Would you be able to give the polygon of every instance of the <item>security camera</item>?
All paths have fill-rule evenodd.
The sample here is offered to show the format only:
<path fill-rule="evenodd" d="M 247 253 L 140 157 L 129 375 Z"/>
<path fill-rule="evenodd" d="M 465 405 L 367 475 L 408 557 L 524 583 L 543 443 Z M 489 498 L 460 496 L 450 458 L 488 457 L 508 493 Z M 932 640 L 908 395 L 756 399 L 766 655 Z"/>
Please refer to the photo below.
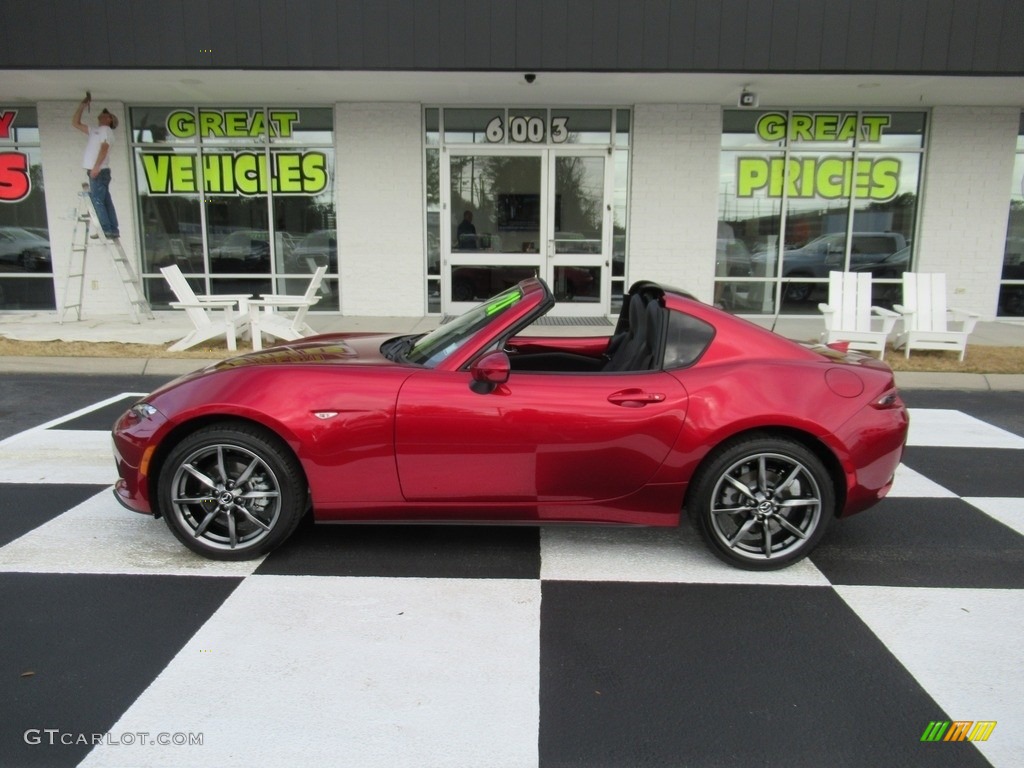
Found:
<path fill-rule="evenodd" d="M 524 73 L 524 79 L 527 84 L 531 84 L 535 82 L 536 78 L 537 77 L 535 73 Z"/>
<path fill-rule="evenodd" d="M 738 106 L 742 108 L 756 108 L 759 102 L 757 94 L 744 89 L 740 95 L 738 101 Z"/>

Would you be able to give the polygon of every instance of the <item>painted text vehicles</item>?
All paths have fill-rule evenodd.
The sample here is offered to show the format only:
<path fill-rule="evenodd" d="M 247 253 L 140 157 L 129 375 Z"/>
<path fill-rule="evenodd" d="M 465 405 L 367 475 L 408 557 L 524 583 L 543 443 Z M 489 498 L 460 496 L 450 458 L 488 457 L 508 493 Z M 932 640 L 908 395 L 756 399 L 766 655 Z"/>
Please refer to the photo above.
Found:
<path fill-rule="evenodd" d="M 527 328 L 555 303 L 544 281 L 531 277 L 427 335 L 389 337 L 369 334 L 326 335 L 233 358 L 173 381 L 133 406 L 114 426 L 119 500 L 130 509 L 163 517 L 185 546 L 214 559 L 242 559 L 258 556 L 284 543 L 308 509 L 321 522 L 589 523 L 676 526 L 686 508 L 716 555 L 742 568 L 780 568 L 809 554 L 833 519 L 864 510 L 887 493 L 902 452 L 909 420 L 888 367 L 870 357 L 799 345 L 675 291 L 647 282 L 636 283 L 627 296 L 613 337 L 557 337 L 530 335 Z"/>

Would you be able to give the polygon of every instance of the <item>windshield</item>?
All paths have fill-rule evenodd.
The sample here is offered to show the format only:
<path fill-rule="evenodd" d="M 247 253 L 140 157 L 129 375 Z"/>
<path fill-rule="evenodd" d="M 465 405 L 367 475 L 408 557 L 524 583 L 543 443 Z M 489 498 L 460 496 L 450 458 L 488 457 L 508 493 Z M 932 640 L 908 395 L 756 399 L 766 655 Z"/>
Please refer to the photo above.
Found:
<path fill-rule="evenodd" d="M 435 367 L 457 350 L 479 331 L 522 299 L 523 293 L 519 287 L 515 286 L 481 304 L 419 339 L 405 355 L 405 360 L 431 368 Z"/>

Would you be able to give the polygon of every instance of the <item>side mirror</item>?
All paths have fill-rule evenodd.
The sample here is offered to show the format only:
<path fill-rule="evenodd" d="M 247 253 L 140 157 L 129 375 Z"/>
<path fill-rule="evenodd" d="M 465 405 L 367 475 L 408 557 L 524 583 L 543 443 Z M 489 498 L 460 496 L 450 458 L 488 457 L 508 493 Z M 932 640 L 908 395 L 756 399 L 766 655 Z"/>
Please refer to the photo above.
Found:
<path fill-rule="evenodd" d="M 470 370 L 472 379 L 470 386 L 471 390 L 479 394 L 491 394 L 498 386 L 507 382 L 509 378 L 511 367 L 508 355 L 500 350 L 485 355 L 473 363 Z"/>

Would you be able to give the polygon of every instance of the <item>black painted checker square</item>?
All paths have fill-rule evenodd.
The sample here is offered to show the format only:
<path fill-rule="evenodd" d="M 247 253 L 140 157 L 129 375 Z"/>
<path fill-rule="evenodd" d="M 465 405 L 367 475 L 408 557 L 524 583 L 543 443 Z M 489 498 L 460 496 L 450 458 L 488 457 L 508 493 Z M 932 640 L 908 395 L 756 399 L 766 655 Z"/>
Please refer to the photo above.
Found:
<path fill-rule="evenodd" d="M 910 446 L 905 451 L 902 463 L 959 496 L 984 497 L 1024 497 L 1024 451 L 1011 449 L 992 449 Z"/>
<path fill-rule="evenodd" d="M 46 523 L 95 495 L 108 486 L 104 485 L 81 485 L 63 484 L 59 485 L 25 484 L 0 484 L 0 546 L 4 546 L 34 529 Z"/>
<path fill-rule="evenodd" d="M 1024 562 L 1024 537 L 959 498 L 891 498 L 862 513 L 833 523 L 825 538 L 810 558 L 832 584 L 913 587 L 1019 589 L 1024 588 L 1024 568 L 1006 568 L 1008 562 Z"/>
<path fill-rule="evenodd" d="M 0 657 L 5 703 L 0 724 L 1 764 L 23 767 L 77 765 L 91 748 L 88 744 L 49 744 L 45 733 L 42 744 L 26 744 L 25 730 L 54 728 L 69 734 L 101 734 L 108 731 L 238 585 L 241 579 L 195 577 L 0 573 L 0 604 L 5 607 L 0 643 Z"/>
<path fill-rule="evenodd" d="M 540 768 L 620 766 L 784 766 L 788 768 L 832 766 L 988 766 L 973 744 L 957 744 L 955 749 L 935 750 L 919 742 L 928 721 L 944 718 L 941 708 L 831 588 L 693 584 L 635 584 L 588 582 L 544 582 L 541 627 Z"/>
<path fill-rule="evenodd" d="M 111 431 L 115 423 L 126 410 L 139 400 L 139 396 L 131 395 L 83 414 L 70 420 L 53 426 L 52 429 L 69 430 L 96 431 Z"/>
<path fill-rule="evenodd" d="M 540 533 L 538 527 L 434 525 L 389 525 L 329 524 L 315 525 L 305 522 L 287 542 L 268 556 L 257 570 L 258 574 L 377 577 L 539 579 L 540 574 Z"/>

